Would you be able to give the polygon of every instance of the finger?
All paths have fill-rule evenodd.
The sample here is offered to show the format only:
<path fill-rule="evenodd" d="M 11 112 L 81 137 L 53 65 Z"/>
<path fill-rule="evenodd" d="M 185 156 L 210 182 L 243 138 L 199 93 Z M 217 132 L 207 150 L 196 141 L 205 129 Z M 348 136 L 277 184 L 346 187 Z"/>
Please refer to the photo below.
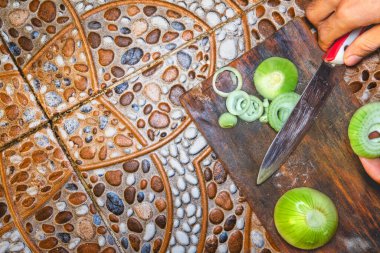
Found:
<path fill-rule="evenodd" d="M 360 157 L 360 161 L 361 161 L 364 168 L 366 172 L 375 182 L 380 183 L 380 158 L 374 159 L 369 159 Z"/>
<path fill-rule="evenodd" d="M 380 25 L 378 25 L 373 27 L 369 30 L 360 35 L 347 49 L 344 56 L 344 61 L 347 66 L 351 66 L 355 65 L 359 62 L 366 56 L 373 52 L 379 48 L 380 48 Z"/>
<path fill-rule="evenodd" d="M 318 26 L 319 24 L 333 13 L 341 0 L 315 0 L 310 3 L 306 9 L 306 16 L 311 23 L 315 26 Z"/>
<path fill-rule="evenodd" d="M 371 9 L 368 9 L 368 5 L 360 4 L 356 1 L 341 1 L 338 6 L 335 12 L 326 19 L 320 23 L 318 27 L 318 31 L 319 41 L 320 46 L 323 50 L 327 50 L 332 44 L 335 40 L 347 33 L 357 28 L 375 24 L 380 22 L 380 4 L 370 5 Z M 367 14 L 362 16 L 361 13 Z"/>

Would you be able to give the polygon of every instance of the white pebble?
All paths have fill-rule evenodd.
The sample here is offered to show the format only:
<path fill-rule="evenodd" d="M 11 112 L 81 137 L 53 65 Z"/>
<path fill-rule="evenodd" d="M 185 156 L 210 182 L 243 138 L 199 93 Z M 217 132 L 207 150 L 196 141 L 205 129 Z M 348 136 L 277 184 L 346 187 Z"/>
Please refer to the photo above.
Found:
<path fill-rule="evenodd" d="M 185 176 L 186 181 L 191 184 L 194 185 L 198 184 L 198 179 L 194 176 L 189 173 L 186 173 Z"/>
<path fill-rule="evenodd" d="M 126 223 L 120 223 L 119 228 L 121 233 L 124 234 L 127 232 L 127 228 Z"/>
<path fill-rule="evenodd" d="M 106 242 L 106 240 L 104 236 L 99 236 L 98 239 L 98 243 L 100 247 L 104 246 Z"/>
<path fill-rule="evenodd" d="M 186 222 L 185 221 L 182 225 L 182 230 L 187 233 L 191 232 L 191 229 L 188 223 Z"/>
<path fill-rule="evenodd" d="M 190 195 L 188 192 L 185 192 L 182 196 L 181 198 L 183 203 L 186 204 L 188 204 L 190 201 L 191 200 Z"/>
<path fill-rule="evenodd" d="M 176 157 L 178 154 L 178 150 L 177 146 L 173 143 L 171 143 L 169 147 L 169 152 L 172 157 Z"/>
<path fill-rule="evenodd" d="M 134 175 L 133 174 L 129 174 L 127 177 L 126 181 L 127 185 L 133 185 L 134 184 L 136 180 Z"/>
<path fill-rule="evenodd" d="M 185 253 L 185 248 L 183 246 L 177 245 L 173 247 L 172 246 L 171 253 Z"/>
<path fill-rule="evenodd" d="M 143 240 L 148 242 L 148 241 L 152 240 L 152 239 L 154 236 L 156 232 L 156 230 L 154 222 L 151 222 L 146 225 L 146 227 L 145 232 L 143 238 Z"/>
<path fill-rule="evenodd" d="M 183 208 L 178 208 L 180 209 L 177 209 L 176 213 L 177 217 L 182 219 L 184 216 L 184 212 Z"/>
<path fill-rule="evenodd" d="M 177 230 L 175 233 L 175 237 L 178 243 L 184 246 L 190 245 L 188 244 L 190 243 L 188 235 L 184 232 L 180 230 Z"/>
<path fill-rule="evenodd" d="M 190 225 L 192 225 L 196 223 L 197 219 L 195 216 L 192 216 L 192 217 L 188 219 L 189 226 Z"/>
<path fill-rule="evenodd" d="M 220 43 L 219 51 L 219 55 L 224 59 L 228 60 L 232 60 L 236 58 L 238 53 L 237 48 L 237 44 L 235 40 L 233 39 L 226 39 Z"/>
<path fill-rule="evenodd" d="M 207 142 L 203 136 L 199 136 L 189 148 L 189 151 L 188 151 L 190 155 L 195 155 L 197 154 L 207 146 Z"/>
<path fill-rule="evenodd" d="M 241 218 L 237 220 L 236 224 L 236 228 L 240 230 L 244 228 L 245 224 L 244 218 Z"/>
<path fill-rule="evenodd" d="M 217 13 L 213 11 L 212 11 L 208 13 L 207 12 L 206 19 L 207 24 L 208 24 L 212 27 L 216 26 L 217 25 L 221 22 L 221 20 L 218 13 Z"/>
<path fill-rule="evenodd" d="M 197 234 L 200 230 L 201 228 L 200 224 L 197 224 L 193 226 L 192 232 L 193 234 Z"/>
<path fill-rule="evenodd" d="M 168 162 L 170 167 L 174 169 L 179 175 L 183 175 L 185 172 L 185 170 L 177 159 L 171 158 L 169 158 Z"/>
<path fill-rule="evenodd" d="M 180 227 L 179 226 L 179 222 L 180 223 L 178 219 L 174 219 L 173 223 L 173 227 L 176 228 Z"/>
<path fill-rule="evenodd" d="M 191 204 L 189 204 L 186 208 L 186 213 L 187 217 L 191 217 L 195 214 L 196 210 L 196 209 L 195 205 Z"/>
<path fill-rule="evenodd" d="M 197 136 L 198 130 L 194 127 L 191 127 L 187 128 L 184 132 L 184 137 L 188 139 L 193 139 Z"/>
<path fill-rule="evenodd" d="M 181 201 L 179 197 L 177 197 L 174 202 L 174 206 L 177 208 L 181 206 L 182 202 L 181 204 Z"/>
<path fill-rule="evenodd" d="M 192 244 L 196 245 L 198 242 L 198 237 L 196 235 L 192 235 L 190 236 L 191 242 Z"/>
<path fill-rule="evenodd" d="M 89 209 L 87 205 L 83 205 L 75 209 L 76 214 L 79 215 L 84 215 L 88 213 Z"/>
<path fill-rule="evenodd" d="M 184 191 L 186 188 L 186 182 L 183 177 L 179 177 L 177 181 L 177 186 L 180 191 Z M 185 176 L 186 178 L 186 175 Z"/>
<path fill-rule="evenodd" d="M 14 252 L 21 251 L 23 249 L 24 249 L 25 246 L 23 242 L 20 242 L 16 243 L 12 243 L 9 248 L 10 252 Z"/>
<path fill-rule="evenodd" d="M 233 194 L 237 192 L 237 188 L 235 184 L 232 183 L 229 188 L 230 192 Z"/>
<path fill-rule="evenodd" d="M 70 244 L 68 246 L 69 249 L 71 250 L 75 248 L 79 243 L 80 242 L 80 238 L 72 238 Z"/>
<path fill-rule="evenodd" d="M 193 187 L 191 190 L 191 195 L 194 199 L 198 199 L 200 196 L 200 191 L 198 187 Z"/>
<path fill-rule="evenodd" d="M 19 240 L 20 239 L 20 235 L 19 231 L 15 230 L 14 233 L 13 231 L 10 238 L 12 242 L 15 242 Z"/>
<path fill-rule="evenodd" d="M 180 150 L 179 148 L 179 159 L 182 164 L 186 164 L 190 162 L 190 160 L 186 152 L 181 148 Z"/>

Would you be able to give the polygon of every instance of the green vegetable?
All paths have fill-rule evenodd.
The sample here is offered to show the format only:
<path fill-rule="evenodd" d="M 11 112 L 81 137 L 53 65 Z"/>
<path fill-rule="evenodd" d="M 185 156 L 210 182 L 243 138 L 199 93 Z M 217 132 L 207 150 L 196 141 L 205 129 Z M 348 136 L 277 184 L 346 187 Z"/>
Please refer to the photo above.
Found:
<path fill-rule="evenodd" d="M 291 92 L 290 93 L 286 93 L 282 94 L 275 98 L 269 106 L 268 114 L 268 118 L 270 126 L 275 130 L 278 132 L 283 126 L 287 120 L 291 113 L 294 108 L 298 102 L 301 96 L 295 93 Z"/>
<path fill-rule="evenodd" d="M 256 88 L 260 95 L 271 100 L 272 100 L 281 94 L 294 91 L 297 85 L 298 81 L 298 72 L 296 66 L 292 62 L 287 59 L 278 57 L 272 57 L 263 61 L 257 68 L 254 74 L 254 83 Z"/>
<path fill-rule="evenodd" d="M 250 105 L 247 111 L 239 116 L 242 120 L 249 122 L 252 122 L 260 118 L 262 115 L 264 111 L 264 107 L 263 104 L 260 99 L 255 96 L 250 95 Z"/>
<path fill-rule="evenodd" d="M 216 86 L 216 82 L 218 75 L 225 71 L 229 71 L 236 76 L 237 80 L 237 85 L 234 91 L 240 90 L 242 86 L 242 77 L 239 71 L 236 69 L 232 67 L 227 66 L 220 69 L 214 73 L 212 82 L 212 86 L 215 92 L 216 93 L 220 96 L 223 97 L 227 97 L 230 93 L 220 91 Z"/>
<path fill-rule="evenodd" d="M 349 137 L 352 148 L 357 155 L 366 158 L 375 158 L 380 157 L 380 102 L 367 104 L 356 111 L 351 120 L 349 125 L 348 132 Z"/>
<path fill-rule="evenodd" d="M 220 127 L 225 128 L 231 128 L 237 125 L 238 120 L 236 116 L 229 113 L 223 113 L 219 118 L 218 122 L 220 126 Z"/>
<path fill-rule="evenodd" d="M 234 115 L 241 115 L 243 114 L 249 109 L 250 105 L 250 97 L 246 92 L 239 90 L 238 91 L 234 91 L 229 94 L 226 101 L 226 105 L 228 112 Z"/>
<path fill-rule="evenodd" d="M 264 113 L 259 119 L 260 122 L 263 123 L 268 123 L 268 113 L 269 103 L 268 99 L 265 98 L 263 101 Z"/>
<path fill-rule="evenodd" d="M 274 214 L 274 220 L 276 228 L 283 239 L 293 246 L 302 249 L 314 249 L 322 246 L 328 242 L 335 234 L 338 224 L 338 216 L 336 208 L 334 204 L 328 196 L 316 190 L 309 188 L 303 187 L 293 189 L 285 193 L 278 201 L 275 207 Z"/>

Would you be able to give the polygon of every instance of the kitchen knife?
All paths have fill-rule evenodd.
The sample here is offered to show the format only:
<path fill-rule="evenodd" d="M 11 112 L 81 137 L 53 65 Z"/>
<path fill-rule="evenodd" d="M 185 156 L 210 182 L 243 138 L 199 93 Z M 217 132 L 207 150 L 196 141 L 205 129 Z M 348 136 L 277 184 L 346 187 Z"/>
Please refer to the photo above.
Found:
<path fill-rule="evenodd" d="M 359 35 L 365 31 L 365 28 L 359 28 L 345 35 L 336 41 L 323 57 L 323 62 L 303 92 L 301 97 L 285 124 L 275 138 L 265 156 L 259 171 L 257 182 L 258 185 L 267 180 L 274 172 L 278 170 L 302 139 L 305 134 L 310 127 L 319 110 L 335 85 L 335 83 L 328 82 L 327 79 L 334 66 L 344 64 L 344 51 Z"/>

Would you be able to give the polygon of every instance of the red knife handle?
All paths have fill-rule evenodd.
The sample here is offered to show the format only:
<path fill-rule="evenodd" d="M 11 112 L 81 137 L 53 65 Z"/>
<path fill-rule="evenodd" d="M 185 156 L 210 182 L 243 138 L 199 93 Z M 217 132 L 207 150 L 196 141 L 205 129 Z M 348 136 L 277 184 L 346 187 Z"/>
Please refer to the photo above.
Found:
<path fill-rule="evenodd" d="M 353 41 L 367 29 L 364 26 L 363 28 L 359 28 L 349 33 L 348 33 L 335 41 L 333 45 L 329 48 L 325 54 L 324 53 L 323 59 L 325 62 L 336 65 L 340 65 L 344 64 L 344 53 L 347 47 L 352 44 Z"/>

